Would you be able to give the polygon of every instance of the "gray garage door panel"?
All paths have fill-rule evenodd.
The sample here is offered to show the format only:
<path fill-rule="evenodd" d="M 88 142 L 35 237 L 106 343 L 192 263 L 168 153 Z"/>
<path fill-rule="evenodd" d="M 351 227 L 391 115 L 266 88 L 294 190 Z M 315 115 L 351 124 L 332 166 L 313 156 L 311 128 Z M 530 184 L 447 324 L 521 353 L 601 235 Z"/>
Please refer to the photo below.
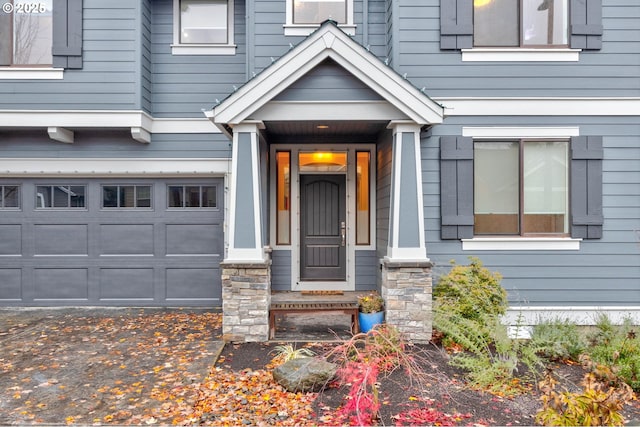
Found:
<path fill-rule="evenodd" d="M 6 256 L 9 255 L 13 256 L 17 255 L 20 256 L 22 252 L 22 227 L 18 224 L 10 224 L 8 225 L 0 225 L 0 255 Z"/>
<path fill-rule="evenodd" d="M 223 218 L 223 180 L 219 178 L 203 179 L 84 179 L 32 179 L 22 180 L 0 179 L 0 185 L 20 185 L 22 207 L 17 210 L 0 210 L 0 306 L 221 306 L 221 281 L 219 265 L 224 253 Z M 73 209 L 36 209 L 36 189 L 38 185 L 45 186 L 86 185 L 86 207 Z M 102 208 L 102 185 L 152 185 L 152 207 L 140 208 Z M 167 185 L 201 186 L 217 186 L 217 206 L 213 208 L 168 208 Z"/>
<path fill-rule="evenodd" d="M 101 255 L 144 255 L 153 256 L 154 252 L 154 224 L 100 224 L 100 240 L 99 251 Z"/>

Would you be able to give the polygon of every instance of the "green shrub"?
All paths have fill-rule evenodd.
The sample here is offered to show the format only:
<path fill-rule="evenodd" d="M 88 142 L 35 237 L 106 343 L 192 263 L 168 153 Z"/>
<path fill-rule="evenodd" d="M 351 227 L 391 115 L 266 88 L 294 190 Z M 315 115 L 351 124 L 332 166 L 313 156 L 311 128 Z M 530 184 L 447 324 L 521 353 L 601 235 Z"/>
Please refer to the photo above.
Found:
<path fill-rule="evenodd" d="M 514 379 L 519 363 L 524 363 L 532 372 L 536 372 L 539 364 L 538 357 L 518 340 L 513 340 L 508 337 L 506 326 L 501 323 L 501 316 L 505 314 L 508 306 L 506 291 L 500 285 L 501 275 L 485 269 L 477 258 L 470 258 L 471 263 L 467 266 L 454 265 L 449 273 L 440 277 L 438 283 L 434 289 L 433 312 L 433 321 L 435 328 L 443 334 L 443 343 L 456 343 L 466 351 L 452 356 L 450 364 L 468 370 L 468 378 L 472 386 L 502 394 L 513 394 L 523 390 Z"/>
<path fill-rule="evenodd" d="M 577 361 L 587 348 L 587 340 L 585 335 L 580 331 L 576 325 L 567 320 L 557 319 L 545 320 L 534 326 L 531 338 L 531 346 L 537 353 L 546 358 L 552 360 L 570 360 Z"/>
<path fill-rule="evenodd" d="M 452 261 L 453 267 L 447 274 L 440 276 L 438 282 L 433 291 L 434 302 L 445 307 L 450 311 L 468 319 L 480 319 L 484 314 L 497 315 L 504 315 L 508 307 L 507 294 L 500 284 L 502 277 L 499 273 L 493 273 L 484 266 L 478 258 L 470 257 L 470 264 L 466 266 L 456 264 Z"/>

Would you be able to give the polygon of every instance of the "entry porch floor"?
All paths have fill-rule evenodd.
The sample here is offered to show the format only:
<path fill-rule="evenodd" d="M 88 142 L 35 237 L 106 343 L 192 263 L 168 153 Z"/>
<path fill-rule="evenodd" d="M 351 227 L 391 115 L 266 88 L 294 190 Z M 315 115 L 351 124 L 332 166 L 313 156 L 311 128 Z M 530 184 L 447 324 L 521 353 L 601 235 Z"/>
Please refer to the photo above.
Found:
<path fill-rule="evenodd" d="M 351 316 L 343 314 L 315 312 L 311 311 L 302 313 L 277 314 L 275 321 L 275 334 L 272 340 L 277 341 L 307 342 L 312 341 L 336 341 L 348 339 L 352 336 L 351 327 Z M 344 292 L 340 294 L 326 293 L 307 293 L 288 291 L 273 291 L 271 297 L 271 304 L 279 304 L 314 303 L 319 304 L 356 303 L 359 295 L 366 294 L 362 292 Z"/>

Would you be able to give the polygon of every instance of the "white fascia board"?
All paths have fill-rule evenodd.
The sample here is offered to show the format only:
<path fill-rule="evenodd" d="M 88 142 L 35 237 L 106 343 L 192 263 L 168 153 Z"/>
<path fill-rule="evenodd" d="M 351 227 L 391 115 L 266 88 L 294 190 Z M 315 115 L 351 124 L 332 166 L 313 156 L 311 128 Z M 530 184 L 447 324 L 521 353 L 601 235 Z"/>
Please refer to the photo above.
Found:
<path fill-rule="evenodd" d="M 219 129 L 206 118 L 154 118 L 144 111 L 88 110 L 0 110 L 0 127 L 47 128 L 51 127 L 66 128 L 139 128 L 147 132 L 160 134 L 181 133 L 220 133 Z"/>
<path fill-rule="evenodd" d="M 586 97 L 582 98 L 572 97 L 474 97 L 470 98 L 454 97 L 445 97 L 435 99 L 439 103 L 445 106 L 445 116 L 640 116 L 640 97 Z"/>
<path fill-rule="evenodd" d="M 0 158 L 0 177 L 14 177 L 18 176 L 31 177 L 80 177 L 92 176 L 127 177 L 131 176 L 144 177 L 160 176 L 183 177 L 209 175 L 223 176 L 229 173 L 231 159 L 172 158 L 52 158 Z"/>
<path fill-rule="evenodd" d="M 392 70 L 382 65 L 377 58 L 367 52 L 337 28 L 327 25 L 319 30 L 304 41 L 293 51 L 284 56 L 242 87 L 224 102 L 214 108 L 212 113 L 215 123 L 236 124 L 249 117 L 258 118 L 252 116 L 255 112 L 326 58 L 331 58 L 418 124 L 442 123 L 444 111 L 442 107 L 422 94 L 406 80 L 399 76 Z"/>

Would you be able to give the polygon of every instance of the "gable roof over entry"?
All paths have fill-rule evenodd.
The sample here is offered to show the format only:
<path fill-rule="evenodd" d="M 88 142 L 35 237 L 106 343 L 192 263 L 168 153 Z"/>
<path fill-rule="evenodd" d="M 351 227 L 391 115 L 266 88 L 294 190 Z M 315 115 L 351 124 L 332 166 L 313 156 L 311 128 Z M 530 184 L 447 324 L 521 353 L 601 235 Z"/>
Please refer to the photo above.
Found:
<path fill-rule="evenodd" d="M 298 45 L 268 67 L 211 110 L 204 112 L 206 116 L 224 132 L 228 134 L 233 126 L 248 120 L 263 120 L 266 106 L 275 99 L 295 82 L 329 58 L 377 94 L 385 105 L 379 109 L 382 113 L 393 110 L 394 114 L 386 117 L 390 120 L 409 120 L 419 125 L 429 125 L 443 122 L 444 108 L 426 95 L 346 34 L 331 21 L 326 21 L 320 28 L 309 36 Z M 301 103 L 295 108 L 299 115 L 292 117 L 289 110 L 280 120 L 307 120 L 311 110 L 314 116 L 323 113 L 319 103 L 308 105 Z M 325 112 L 330 104 L 324 102 Z M 273 110 L 268 120 L 273 120 Z"/>

